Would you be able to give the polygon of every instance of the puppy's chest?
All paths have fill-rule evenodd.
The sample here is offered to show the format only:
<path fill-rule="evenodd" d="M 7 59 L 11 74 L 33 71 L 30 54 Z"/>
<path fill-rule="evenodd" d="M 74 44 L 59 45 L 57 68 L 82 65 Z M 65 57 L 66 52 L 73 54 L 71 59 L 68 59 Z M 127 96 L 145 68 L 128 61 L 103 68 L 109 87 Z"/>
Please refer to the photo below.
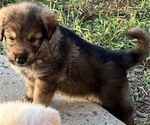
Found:
<path fill-rule="evenodd" d="M 31 77 L 31 76 L 35 78 L 37 77 L 41 77 L 49 75 L 50 72 L 48 68 L 44 68 L 40 69 L 26 69 L 22 71 L 22 74 L 26 75 L 27 77 Z"/>
<path fill-rule="evenodd" d="M 46 67 L 39 68 L 31 67 L 13 67 L 16 71 L 17 72 L 23 76 L 24 77 L 31 79 L 35 79 L 35 78 L 49 75 L 50 72 L 48 68 Z"/>

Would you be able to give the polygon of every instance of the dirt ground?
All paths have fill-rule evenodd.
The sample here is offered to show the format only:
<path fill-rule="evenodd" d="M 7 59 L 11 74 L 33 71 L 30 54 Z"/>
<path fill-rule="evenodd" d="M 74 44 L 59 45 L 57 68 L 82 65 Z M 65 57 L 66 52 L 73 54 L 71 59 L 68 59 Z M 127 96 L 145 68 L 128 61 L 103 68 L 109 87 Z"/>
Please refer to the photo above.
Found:
<path fill-rule="evenodd" d="M 150 69 L 145 69 L 143 65 L 139 65 L 131 69 L 128 73 L 129 82 L 131 89 L 131 96 L 133 100 L 135 112 L 135 123 L 138 125 L 150 125 L 150 86 L 147 84 L 150 84 L 150 83 L 144 83 L 146 82 L 146 78 L 144 78 L 144 74 L 143 76 L 144 70 L 147 74 L 147 80 L 149 80 L 150 82 Z"/>

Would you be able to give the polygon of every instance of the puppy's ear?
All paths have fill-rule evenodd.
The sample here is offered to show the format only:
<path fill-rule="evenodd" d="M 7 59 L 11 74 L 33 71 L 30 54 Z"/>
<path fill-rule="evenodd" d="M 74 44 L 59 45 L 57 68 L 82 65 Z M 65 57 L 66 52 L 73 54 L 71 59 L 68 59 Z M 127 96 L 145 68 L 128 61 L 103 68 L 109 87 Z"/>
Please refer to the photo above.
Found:
<path fill-rule="evenodd" d="M 43 116 L 42 115 L 40 120 L 40 117 L 38 123 L 41 125 L 61 125 L 61 119 L 59 114 L 58 111 L 49 107 L 47 108 L 46 109 Z"/>
<path fill-rule="evenodd" d="M 0 25 L 0 43 L 3 39 L 1 38 L 3 38 L 2 34 L 2 30 Z"/>
<path fill-rule="evenodd" d="M 0 16 L 0 43 L 3 39 L 3 21 Z"/>
<path fill-rule="evenodd" d="M 4 41 L 3 40 L 4 30 L 4 23 L 5 17 L 3 13 L 3 9 L 1 9 L 0 12 L 0 42 Z"/>
<path fill-rule="evenodd" d="M 56 15 L 49 10 L 48 9 L 44 9 L 41 13 L 40 17 L 44 25 L 47 32 L 48 39 L 50 39 L 52 35 L 55 31 L 58 24 L 57 18 Z"/>
<path fill-rule="evenodd" d="M 3 26 L 0 25 L 0 42 L 4 41 L 3 40 L 4 32 Z M 1 22 L 0 21 L 0 23 L 1 23 Z"/>

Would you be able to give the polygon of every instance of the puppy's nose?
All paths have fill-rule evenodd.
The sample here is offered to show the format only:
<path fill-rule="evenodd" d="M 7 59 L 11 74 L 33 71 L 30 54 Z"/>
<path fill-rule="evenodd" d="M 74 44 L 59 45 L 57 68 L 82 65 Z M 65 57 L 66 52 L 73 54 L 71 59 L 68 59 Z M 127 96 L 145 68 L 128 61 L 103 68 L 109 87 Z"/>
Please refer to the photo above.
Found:
<path fill-rule="evenodd" d="M 27 60 L 27 57 L 22 55 L 20 57 L 19 55 L 16 59 L 16 62 L 19 64 L 25 64 Z"/>

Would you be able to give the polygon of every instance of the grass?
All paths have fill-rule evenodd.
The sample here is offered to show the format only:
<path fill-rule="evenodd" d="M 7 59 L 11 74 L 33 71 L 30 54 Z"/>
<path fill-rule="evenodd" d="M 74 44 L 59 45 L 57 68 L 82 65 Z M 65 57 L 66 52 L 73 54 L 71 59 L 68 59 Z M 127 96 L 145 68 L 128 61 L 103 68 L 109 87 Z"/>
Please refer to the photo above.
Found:
<path fill-rule="evenodd" d="M 131 27 L 135 26 L 139 26 L 145 28 L 150 34 L 150 0 L 135 0 L 131 2 L 130 0 L 31 0 L 29 1 L 34 1 L 40 3 L 54 11 L 58 16 L 59 23 L 64 26 L 74 31 L 75 32 L 84 39 L 92 43 L 97 44 L 109 49 L 127 49 L 131 48 L 136 45 L 135 40 L 128 40 L 124 35 L 125 30 Z M 136 96 L 142 93 L 141 91 L 144 91 L 145 88 L 150 87 L 150 80 L 149 75 L 147 71 L 143 71 L 143 75 L 144 74 L 142 79 L 143 83 L 141 86 L 141 90 L 133 96 Z M 0 4 L 0 6 L 4 6 L 8 4 L 19 2 L 22 0 L 3 0 Z M 0 44 L 0 54 L 3 54 L 2 46 Z"/>
<path fill-rule="evenodd" d="M 115 1 L 107 0 L 98 0 L 102 2 L 91 2 L 91 0 L 49 0 L 30 0 L 33 1 L 39 2 L 45 6 L 46 6 L 53 10 L 58 16 L 58 17 L 60 24 L 73 30 L 80 36 L 89 42 L 102 45 L 103 46 L 110 49 L 124 49 L 133 47 L 136 44 L 132 41 L 128 41 L 125 37 L 123 32 L 130 27 L 136 26 L 140 26 L 144 28 L 148 31 L 150 32 L 150 13 L 149 15 L 150 7 L 149 0 L 136 0 L 135 2 L 131 2 L 128 0 L 113 0 Z M 10 4 L 12 3 L 19 2 L 22 0 L 5 0 L 4 4 Z"/>

